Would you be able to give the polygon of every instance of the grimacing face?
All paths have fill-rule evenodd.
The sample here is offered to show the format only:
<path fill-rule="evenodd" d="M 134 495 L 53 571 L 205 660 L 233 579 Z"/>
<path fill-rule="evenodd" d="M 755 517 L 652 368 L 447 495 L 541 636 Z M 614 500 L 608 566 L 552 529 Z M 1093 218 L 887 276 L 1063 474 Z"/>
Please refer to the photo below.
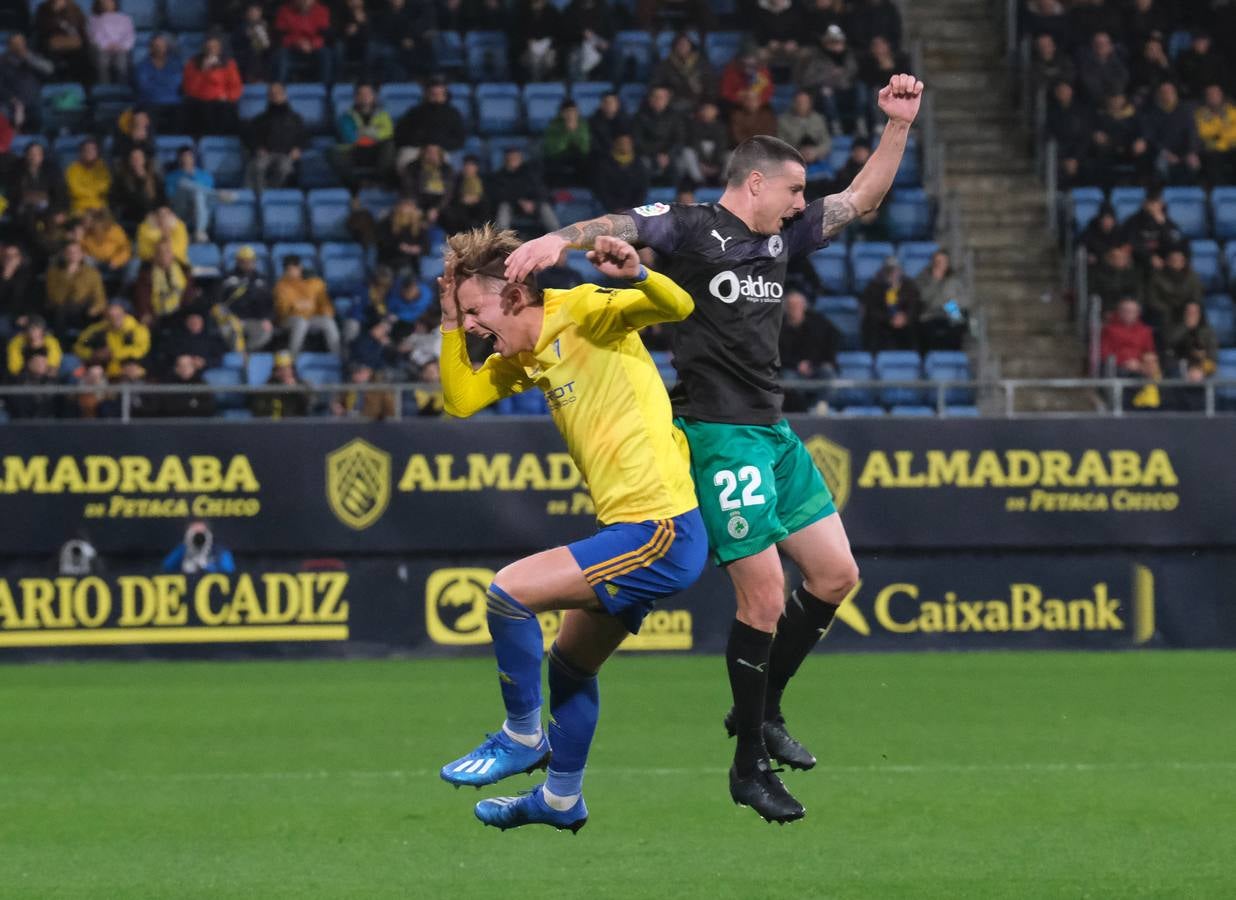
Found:
<path fill-rule="evenodd" d="M 504 357 L 512 357 L 535 346 L 535 335 L 529 336 L 526 324 L 503 295 L 504 282 L 488 277 L 469 277 L 458 285 L 457 294 L 462 328 L 469 334 L 493 341 L 493 351 Z"/>
<path fill-rule="evenodd" d="M 755 211 L 755 231 L 762 234 L 776 234 L 780 232 L 784 221 L 802 212 L 806 205 L 804 192 L 806 185 L 805 168 L 797 162 L 782 163 L 781 168 L 770 173 L 754 173 L 762 176 L 759 180 L 759 192 L 756 196 Z"/>

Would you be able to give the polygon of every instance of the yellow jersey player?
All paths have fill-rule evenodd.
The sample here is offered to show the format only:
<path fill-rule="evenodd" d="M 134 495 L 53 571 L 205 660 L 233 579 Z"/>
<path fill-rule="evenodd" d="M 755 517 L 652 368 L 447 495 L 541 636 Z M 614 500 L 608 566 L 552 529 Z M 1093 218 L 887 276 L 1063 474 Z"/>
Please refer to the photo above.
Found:
<path fill-rule="evenodd" d="M 507 257 L 520 245 L 514 233 L 485 227 L 451 237 L 442 291 L 441 379 L 446 413 L 466 417 L 516 392 L 538 388 L 546 394 L 552 416 L 592 494 L 601 528 L 593 536 L 516 561 L 498 572 L 488 590 L 488 617 L 507 720 L 475 750 L 441 768 L 441 778 L 456 785 L 487 785 L 514 774 L 548 766 L 547 782 L 520 796 L 482 800 L 475 808 L 480 821 L 503 829 L 536 823 L 577 831 L 588 819 L 582 795 L 583 770 L 599 713 L 597 671 L 630 631 L 635 633 L 655 602 L 693 584 L 705 564 L 709 546 L 693 488 L 686 438 L 673 424 L 667 389 L 636 331 L 645 325 L 684 319 L 695 308 L 690 296 L 667 277 L 643 268 L 633 246 L 615 237 L 598 239 L 588 257 L 603 275 L 630 281 L 631 289 L 614 290 L 585 284 L 567 291 L 537 289 L 534 280 L 511 282 L 504 275 Z M 549 652 L 550 723 L 547 736 L 541 725 L 542 634 L 536 613 L 566 609 L 559 635 Z M 465 348 L 466 333 L 492 339 L 495 352 L 475 371 Z"/>

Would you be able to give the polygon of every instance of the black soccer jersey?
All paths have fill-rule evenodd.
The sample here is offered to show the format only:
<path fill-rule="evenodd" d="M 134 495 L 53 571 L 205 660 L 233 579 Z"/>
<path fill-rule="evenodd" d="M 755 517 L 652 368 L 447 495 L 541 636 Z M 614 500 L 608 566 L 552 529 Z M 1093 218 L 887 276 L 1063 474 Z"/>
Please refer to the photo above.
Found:
<path fill-rule="evenodd" d="M 630 210 L 641 242 L 659 253 L 658 268 L 685 289 L 695 301 L 695 312 L 671 328 L 674 362 L 680 378 L 670 394 L 675 414 L 704 421 L 739 424 L 773 424 L 781 419 L 782 392 L 777 382 L 779 371 L 778 342 L 789 257 L 810 252 L 829 243 L 823 239 L 822 202 L 816 201 L 775 235 L 758 235 L 721 204 L 653 204 Z"/>

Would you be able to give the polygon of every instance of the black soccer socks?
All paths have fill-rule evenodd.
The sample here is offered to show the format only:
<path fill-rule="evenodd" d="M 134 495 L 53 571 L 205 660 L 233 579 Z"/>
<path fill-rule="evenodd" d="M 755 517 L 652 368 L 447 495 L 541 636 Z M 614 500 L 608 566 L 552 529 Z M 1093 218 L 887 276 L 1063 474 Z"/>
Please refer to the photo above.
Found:
<path fill-rule="evenodd" d="M 770 653 L 764 715 L 770 721 L 779 717 L 781 696 L 788 682 L 828 628 L 838 608 L 817 598 L 800 585 L 790 596 L 779 622 Z"/>
<path fill-rule="evenodd" d="M 737 741 L 735 764 L 740 777 L 754 771 L 757 762 L 767 757 L 762 730 L 770 650 L 773 643 L 773 635 L 753 628 L 736 619 L 732 624 L 726 651 L 726 659 L 734 706 L 734 725 Z"/>

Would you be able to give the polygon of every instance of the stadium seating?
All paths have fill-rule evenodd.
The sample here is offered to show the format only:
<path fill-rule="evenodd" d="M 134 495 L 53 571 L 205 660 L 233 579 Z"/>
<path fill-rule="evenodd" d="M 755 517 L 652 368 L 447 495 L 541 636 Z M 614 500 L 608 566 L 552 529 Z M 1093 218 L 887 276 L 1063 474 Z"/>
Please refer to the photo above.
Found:
<path fill-rule="evenodd" d="M 837 353 L 837 372 L 839 380 L 868 381 L 875 379 L 874 363 L 871 354 L 863 351 L 845 351 Z M 848 408 L 854 406 L 862 407 L 875 405 L 875 395 L 872 389 L 864 387 L 840 387 L 831 390 L 829 396 L 830 402 L 838 406 Z"/>
<path fill-rule="evenodd" d="M 939 245 L 933 241 L 907 241 L 898 246 L 896 253 L 906 276 L 910 278 L 916 278 L 929 264 L 932 256 L 939 250 Z"/>
<path fill-rule="evenodd" d="M 508 51 L 506 34 L 498 31 L 470 31 L 464 37 L 464 53 L 468 72 L 478 80 L 501 80 L 508 77 Z"/>
<path fill-rule="evenodd" d="M 346 224 L 350 211 L 350 193 L 344 188 L 324 188 L 308 191 L 307 202 L 310 235 L 316 242 L 335 241 L 345 241 L 350 239 Z"/>
<path fill-rule="evenodd" d="M 222 265 L 222 255 L 217 245 L 210 243 L 196 243 L 189 246 L 188 253 L 189 261 L 195 275 L 221 271 Z"/>
<path fill-rule="evenodd" d="M 930 238 L 932 231 L 932 205 L 924 189 L 917 186 L 897 189 L 887 204 L 890 236 L 899 241 L 910 240 L 915 241 Z"/>
<path fill-rule="evenodd" d="M 717 71 L 721 71 L 738 53 L 742 42 L 743 36 L 741 32 L 733 31 L 714 31 L 705 35 L 704 50 L 709 62 Z"/>
<path fill-rule="evenodd" d="M 1194 240 L 1190 242 L 1190 254 L 1192 266 L 1201 280 L 1205 291 L 1209 293 L 1223 290 L 1223 275 L 1218 244 L 1212 240 L 1204 240 Z"/>
<path fill-rule="evenodd" d="M 268 242 L 287 241 L 300 241 L 308 237 L 308 233 L 304 203 L 304 195 L 297 189 L 277 189 L 264 191 L 260 198 L 261 220 L 261 232 L 263 240 Z"/>
<path fill-rule="evenodd" d="M 973 376 L 967 355 L 959 351 L 932 351 L 925 356 L 923 366 L 927 379 L 932 382 L 967 381 L 972 380 Z M 945 390 L 945 405 L 972 405 L 974 401 L 974 389 L 966 387 L 950 387 Z M 933 391 L 930 399 L 934 405 L 935 395 Z"/>
<path fill-rule="evenodd" d="M 238 117 L 243 121 L 251 120 L 265 110 L 267 103 L 267 86 L 263 84 L 246 84 L 242 91 L 242 95 L 238 104 Z"/>
<path fill-rule="evenodd" d="M 1146 192 L 1144 188 L 1136 186 L 1120 186 L 1112 189 L 1109 199 L 1115 211 L 1117 220 L 1122 223 L 1135 213 L 1144 201 Z"/>
<path fill-rule="evenodd" d="M 1231 240 L 1236 239 L 1236 186 L 1214 187 L 1210 199 L 1212 216 L 1214 224 L 1214 236 L 1220 240 Z"/>
<path fill-rule="evenodd" d="M 1095 187 L 1076 187 L 1069 192 L 1073 223 L 1075 231 L 1079 233 L 1085 229 L 1096 215 L 1105 199 L 1102 189 Z"/>
<path fill-rule="evenodd" d="M 402 82 L 383 85 L 380 91 L 380 103 L 395 122 L 408 110 L 420 104 L 422 100 L 422 89 L 420 84 L 415 82 Z M 341 113 L 342 109 L 336 105 L 336 116 Z"/>
<path fill-rule="evenodd" d="M 363 251 L 358 245 L 349 243 L 326 243 L 321 245 L 320 252 L 322 276 L 326 283 L 330 296 L 353 296 L 364 292 L 366 269 Z"/>
<path fill-rule="evenodd" d="M 258 240 L 260 233 L 257 210 L 257 198 L 253 192 L 247 189 L 234 192 L 232 202 L 217 205 L 213 218 L 213 237 L 220 242 L 244 242 Z"/>
<path fill-rule="evenodd" d="M 860 292 L 871 280 L 882 267 L 886 258 L 895 254 L 895 247 L 889 242 L 874 242 L 854 243 L 850 250 L 850 264 L 853 277 L 853 283 L 855 290 Z"/>
<path fill-rule="evenodd" d="M 619 67 L 622 77 L 646 82 L 650 72 L 653 49 L 651 36 L 643 31 L 627 30 L 618 32 L 613 42 L 613 51 L 619 62 Z"/>
<path fill-rule="evenodd" d="M 1204 191 L 1199 187 L 1169 187 L 1164 189 L 1163 195 L 1169 218 L 1177 224 L 1186 238 L 1193 239 L 1206 237 L 1210 233 L 1207 214 L 1207 199 Z"/>
<path fill-rule="evenodd" d="M 578 82 L 571 86 L 570 93 L 578 107 L 582 118 L 589 118 L 599 106 L 602 98 L 612 87 L 609 82 L 590 81 L 592 82 Z"/>
<path fill-rule="evenodd" d="M 843 294 L 849 292 L 851 284 L 847 252 L 844 243 L 835 243 L 813 253 L 810 258 L 811 265 L 826 291 L 830 293 Z"/>
<path fill-rule="evenodd" d="M 916 351 L 885 351 L 876 355 L 874 365 L 876 376 L 881 381 L 919 381 L 922 377 L 922 362 Z M 919 388 L 894 386 L 881 388 L 879 392 L 880 402 L 885 406 L 908 405 L 922 405 L 926 399 L 928 393 Z"/>
<path fill-rule="evenodd" d="M 311 134 L 325 133 L 333 131 L 333 119 L 325 88 L 322 84 L 302 83 L 298 84 L 289 84 L 286 89 L 289 106 L 302 117 L 306 130 Z"/>
<path fill-rule="evenodd" d="M 239 137 L 231 136 L 204 136 L 199 143 L 199 151 L 201 167 L 213 175 L 217 187 L 230 189 L 242 186 L 244 182 L 246 161 L 244 148 Z"/>
<path fill-rule="evenodd" d="M 257 267 L 269 277 L 272 272 L 269 249 L 265 244 L 255 243 L 237 242 L 226 244 L 223 249 L 223 264 L 225 272 L 231 272 L 235 267 L 236 253 L 243 246 L 247 246 L 255 251 Z"/>
<path fill-rule="evenodd" d="M 858 298 L 851 296 L 825 296 L 817 299 L 815 309 L 829 320 L 840 333 L 840 345 L 843 350 L 856 350 L 861 348 L 861 312 Z"/>
<path fill-rule="evenodd" d="M 1207 296 L 1205 309 L 1207 321 L 1215 332 L 1218 343 L 1225 348 L 1236 344 L 1236 310 L 1230 297 L 1223 294 Z"/>
<path fill-rule="evenodd" d="M 560 106 L 567 95 L 566 87 L 562 83 L 551 82 L 549 83 L 531 83 L 524 86 L 522 93 L 525 120 L 528 130 L 535 134 L 542 133 L 557 114 Z"/>
<path fill-rule="evenodd" d="M 270 248 L 270 255 L 273 272 L 273 277 L 278 278 L 283 274 L 285 258 L 291 255 L 299 256 L 306 275 L 311 273 L 320 274 L 321 268 L 318 258 L 317 248 L 314 244 L 305 242 L 288 241 L 274 243 Z"/>

